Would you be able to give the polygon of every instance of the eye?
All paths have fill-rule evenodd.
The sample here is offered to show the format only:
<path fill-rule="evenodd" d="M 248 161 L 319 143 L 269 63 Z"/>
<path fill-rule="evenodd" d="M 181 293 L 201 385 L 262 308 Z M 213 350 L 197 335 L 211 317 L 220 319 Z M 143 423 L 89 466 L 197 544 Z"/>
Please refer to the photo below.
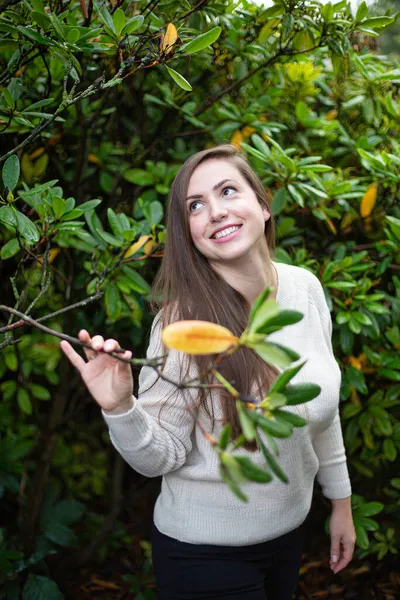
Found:
<path fill-rule="evenodd" d="M 238 190 L 234 187 L 230 186 L 226 187 L 225 186 L 222 190 L 222 194 L 226 196 L 229 194 L 224 193 L 228 190 L 232 190 L 231 191 L 235 192 Z M 231 195 L 230 193 L 229 195 Z"/>
<path fill-rule="evenodd" d="M 195 211 L 196 210 L 195 206 L 197 205 L 201 205 L 201 202 L 197 201 L 194 201 L 190 203 L 189 208 L 189 212 L 191 213 Z"/>

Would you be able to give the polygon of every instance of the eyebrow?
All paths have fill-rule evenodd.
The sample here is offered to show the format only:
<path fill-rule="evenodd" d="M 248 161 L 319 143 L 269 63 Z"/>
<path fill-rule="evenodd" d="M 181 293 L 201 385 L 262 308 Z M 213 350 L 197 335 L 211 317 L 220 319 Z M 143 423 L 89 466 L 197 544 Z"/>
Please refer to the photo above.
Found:
<path fill-rule="evenodd" d="M 212 189 L 215 191 L 216 190 L 224 184 L 228 182 L 232 182 L 239 183 L 234 180 L 229 178 L 221 181 L 215 185 L 214 185 Z M 189 196 L 185 199 L 188 201 L 192 199 L 199 199 L 203 197 L 203 195 L 201 194 L 196 194 L 194 195 Z"/>

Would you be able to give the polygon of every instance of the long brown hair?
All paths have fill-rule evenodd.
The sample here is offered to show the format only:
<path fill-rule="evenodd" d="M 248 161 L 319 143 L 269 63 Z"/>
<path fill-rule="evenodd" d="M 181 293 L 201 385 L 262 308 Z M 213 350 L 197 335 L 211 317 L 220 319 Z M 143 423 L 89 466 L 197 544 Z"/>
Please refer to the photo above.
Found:
<path fill-rule="evenodd" d="M 190 234 L 186 204 L 186 198 L 190 178 L 197 166 L 210 159 L 223 159 L 234 165 L 253 189 L 260 204 L 267 207 L 271 215 L 265 226 L 265 236 L 269 251 L 273 256 L 275 249 L 275 228 L 268 196 L 261 182 L 244 157 L 231 145 L 220 145 L 197 153 L 188 158 L 178 172 L 172 185 L 167 212 L 167 236 L 162 264 L 153 284 L 151 308 L 155 311 L 162 309 L 162 324 L 165 326 L 177 320 L 204 320 L 220 324 L 226 327 L 239 337 L 247 325 L 250 306 L 244 296 L 231 286 L 213 270 L 207 260 L 194 245 Z M 247 348 L 242 348 L 221 363 L 220 371 L 243 395 L 250 396 L 253 385 L 257 386 L 259 395 L 265 394 L 278 372 L 268 365 L 251 350 Z M 241 434 L 241 428 L 234 401 L 230 395 L 222 391 L 221 396 L 224 423 L 231 423 L 234 439 Z M 210 418 L 214 427 L 215 417 L 209 389 L 199 389 L 198 405 L 203 406 Z M 190 356 L 186 374 L 194 362 L 199 372 L 205 372 L 214 356 Z M 255 442 L 245 444 L 249 450 L 256 450 Z"/>

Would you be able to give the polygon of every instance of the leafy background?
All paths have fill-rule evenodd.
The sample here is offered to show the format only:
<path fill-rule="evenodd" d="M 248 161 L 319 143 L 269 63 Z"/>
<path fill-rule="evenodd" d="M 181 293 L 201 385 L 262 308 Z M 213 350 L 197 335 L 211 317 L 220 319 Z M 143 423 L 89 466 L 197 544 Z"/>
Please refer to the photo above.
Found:
<path fill-rule="evenodd" d="M 277 260 L 310 269 L 321 279 L 332 314 L 334 351 L 342 369 L 341 416 L 354 494 L 353 504 L 357 535 L 357 557 L 352 567 L 335 579 L 328 570 L 328 538 L 322 530 L 329 506 L 316 488 L 310 535 L 297 597 L 349 597 L 392 598 L 399 582 L 394 572 L 398 543 L 400 480 L 396 465 L 400 443 L 399 407 L 400 389 L 400 294 L 399 23 L 399 2 L 379 1 L 369 8 L 363 3 L 352 13 L 346 2 L 326 3 L 278 0 L 267 9 L 245 2 L 224 1 L 53 2 L 1 0 L 0 5 L 0 115 L 2 178 L 0 217 L 1 302 L 39 320 L 53 330 L 73 335 L 82 327 L 114 338 L 144 357 L 151 318 L 144 304 L 162 254 L 165 237 L 164 208 L 170 185 L 180 164 L 195 151 L 228 141 L 242 148 L 268 188 L 278 229 Z M 111 447 L 103 421 L 73 369 L 61 355 L 57 337 L 25 325 L 2 308 L 0 336 L 0 498 L 0 598 L 155 598 L 148 540 L 153 503 L 159 489 L 159 480 L 148 480 L 129 469 Z"/>

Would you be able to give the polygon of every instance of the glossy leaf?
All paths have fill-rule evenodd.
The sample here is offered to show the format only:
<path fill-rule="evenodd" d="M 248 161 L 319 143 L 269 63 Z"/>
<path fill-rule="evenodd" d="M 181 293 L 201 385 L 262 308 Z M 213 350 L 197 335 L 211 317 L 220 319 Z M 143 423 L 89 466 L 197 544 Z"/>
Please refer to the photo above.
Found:
<path fill-rule="evenodd" d="M 179 87 L 186 91 L 192 91 L 192 87 L 190 84 L 183 76 L 173 69 L 165 65 L 165 67 L 171 77 Z"/>
<path fill-rule="evenodd" d="M 4 164 L 2 171 L 2 177 L 4 185 L 8 190 L 13 191 L 15 188 L 18 182 L 20 174 L 20 163 L 18 157 L 14 154 L 7 159 Z"/>
<path fill-rule="evenodd" d="M 220 26 L 218 26 L 205 33 L 201 34 L 194 39 L 187 43 L 182 46 L 181 51 L 185 53 L 186 55 L 195 53 L 200 51 L 213 44 L 219 37 L 221 33 L 222 29 Z"/>
<path fill-rule="evenodd" d="M 170 348 L 188 353 L 189 354 L 204 355 L 224 352 L 238 341 L 238 338 L 235 336 L 226 328 L 216 324 L 200 320 L 198 321 L 179 321 L 171 324 L 164 328 L 162 334 L 162 340 L 164 344 Z"/>

